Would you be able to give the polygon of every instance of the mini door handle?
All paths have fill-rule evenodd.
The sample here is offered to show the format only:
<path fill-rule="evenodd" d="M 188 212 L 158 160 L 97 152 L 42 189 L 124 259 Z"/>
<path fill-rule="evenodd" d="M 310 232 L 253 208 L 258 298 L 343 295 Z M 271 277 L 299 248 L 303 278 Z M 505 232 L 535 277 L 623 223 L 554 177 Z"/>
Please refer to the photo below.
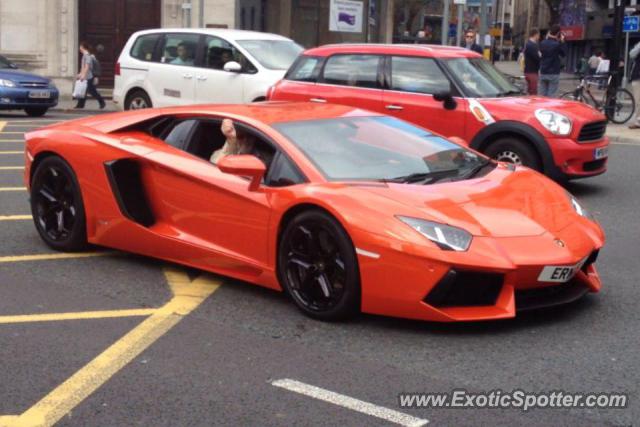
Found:
<path fill-rule="evenodd" d="M 326 99 L 320 98 L 310 98 L 311 103 L 312 102 L 321 103 L 325 103 L 327 102 Z"/>
<path fill-rule="evenodd" d="M 203 81 L 207 80 L 207 77 L 205 76 L 197 76 L 197 78 L 198 80 Z"/>
<path fill-rule="evenodd" d="M 398 105 L 393 105 L 387 105 L 385 108 L 389 110 L 396 110 L 398 111 L 403 110 L 403 107 Z"/>
<path fill-rule="evenodd" d="M 186 79 L 190 79 L 194 76 L 191 74 L 183 74 L 183 77 Z"/>

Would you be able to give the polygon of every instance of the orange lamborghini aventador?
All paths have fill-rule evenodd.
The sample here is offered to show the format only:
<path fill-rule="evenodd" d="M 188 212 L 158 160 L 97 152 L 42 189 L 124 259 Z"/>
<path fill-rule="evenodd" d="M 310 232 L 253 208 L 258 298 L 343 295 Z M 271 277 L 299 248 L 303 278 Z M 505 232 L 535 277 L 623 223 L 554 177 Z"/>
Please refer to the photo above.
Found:
<path fill-rule="evenodd" d="M 262 103 L 249 105 L 195 106 L 144 110 L 95 116 L 46 127 L 27 134 L 25 180 L 30 192 L 35 227 L 48 246 L 68 252 L 94 244 L 176 262 L 286 292 L 303 313 L 323 320 L 342 318 L 360 312 L 435 321 L 467 321 L 515 317 L 516 311 L 567 303 L 601 287 L 594 263 L 605 239 L 602 229 L 575 198 L 554 182 L 527 168 L 496 163 L 470 149 L 398 119 L 345 106 L 298 103 Z M 211 163 L 212 154 L 226 144 L 220 122 L 231 118 L 237 132 L 250 137 L 253 142 L 244 154 L 226 155 Z"/>

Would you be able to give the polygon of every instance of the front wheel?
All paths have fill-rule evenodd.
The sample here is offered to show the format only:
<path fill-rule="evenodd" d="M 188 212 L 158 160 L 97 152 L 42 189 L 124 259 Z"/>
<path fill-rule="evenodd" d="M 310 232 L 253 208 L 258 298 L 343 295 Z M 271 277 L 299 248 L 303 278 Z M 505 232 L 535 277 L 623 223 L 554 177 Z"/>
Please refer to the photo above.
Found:
<path fill-rule="evenodd" d="M 26 107 L 25 110 L 26 114 L 31 117 L 41 117 L 45 115 L 47 113 L 48 109 L 47 107 Z"/>
<path fill-rule="evenodd" d="M 322 320 L 338 320 L 350 317 L 360 310 L 360 282 L 358 264 L 353 245 L 345 230 L 333 217 L 319 210 L 312 210 L 301 213 L 288 223 L 281 237 L 278 252 L 278 276 L 281 284 L 300 310 L 310 317 Z"/>
<path fill-rule="evenodd" d="M 62 251 L 76 251 L 84 249 L 87 244 L 85 211 L 79 185 L 75 175 L 69 164 L 61 158 L 56 156 L 51 156 L 43 160 L 37 167 L 34 173 L 31 186 L 31 210 L 36 229 L 45 243 L 54 249 Z"/>
<path fill-rule="evenodd" d="M 520 138 L 512 137 L 504 137 L 496 140 L 491 143 L 485 151 L 486 155 L 498 161 L 512 163 L 516 165 L 525 166 L 540 172 L 543 171 L 541 160 L 536 150 L 528 143 Z"/>
<path fill-rule="evenodd" d="M 128 95 L 125 101 L 124 108 L 126 110 L 134 110 L 141 109 L 152 108 L 152 103 L 148 95 L 145 91 L 141 90 L 136 90 Z"/>
<path fill-rule="evenodd" d="M 605 113 L 608 119 L 614 123 L 619 124 L 625 123 L 634 116 L 635 108 L 635 100 L 632 94 L 627 89 L 617 88 L 615 96 L 615 101 L 612 107 L 605 106 Z"/>

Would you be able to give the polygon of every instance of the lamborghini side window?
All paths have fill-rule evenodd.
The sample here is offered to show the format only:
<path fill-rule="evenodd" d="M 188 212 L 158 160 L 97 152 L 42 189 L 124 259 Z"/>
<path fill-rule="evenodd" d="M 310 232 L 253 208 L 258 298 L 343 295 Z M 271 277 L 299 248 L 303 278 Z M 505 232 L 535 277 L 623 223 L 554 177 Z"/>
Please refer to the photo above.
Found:
<path fill-rule="evenodd" d="M 287 156 L 282 153 L 278 153 L 277 156 L 271 165 L 267 180 L 267 185 L 273 187 L 281 187 L 293 185 L 301 183 L 305 181 L 305 178 Z"/>
<path fill-rule="evenodd" d="M 188 141 L 194 127 L 197 123 L 197 120 L 186 120 L 180 122 L 174 126 L 164 139 L 166 143 L 178 149 L 185 150 Z"/>

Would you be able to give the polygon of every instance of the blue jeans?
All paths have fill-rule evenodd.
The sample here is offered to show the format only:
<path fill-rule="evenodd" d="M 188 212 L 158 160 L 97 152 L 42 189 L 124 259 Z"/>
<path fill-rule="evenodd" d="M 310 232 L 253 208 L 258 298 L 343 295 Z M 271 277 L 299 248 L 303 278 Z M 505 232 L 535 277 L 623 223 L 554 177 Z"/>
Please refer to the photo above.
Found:
<path fill-rule="evenodd" d="M 559 86 L 559 74 L 541 74 L 539 78 L 538 87 L 538 95 L 550 97 L 554 97 L 555 96 Z"/>

